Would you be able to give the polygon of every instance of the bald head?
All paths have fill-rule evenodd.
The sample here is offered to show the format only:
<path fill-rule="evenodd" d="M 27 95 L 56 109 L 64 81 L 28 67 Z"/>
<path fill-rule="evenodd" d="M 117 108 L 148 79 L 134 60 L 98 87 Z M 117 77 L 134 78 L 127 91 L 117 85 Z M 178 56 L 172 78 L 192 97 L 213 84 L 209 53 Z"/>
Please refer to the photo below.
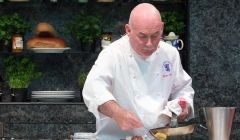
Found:
<path fill-rule="evenodd" d="M 147 3 L 142 3 L 138 5 L 137 5 L 132 11 L 130 15 L 129 21 L 129 25 L 132 26 L 136 26 L 141 25 L 145 23 L 146 25 L 150 23 L 153 24 L 157 24 L 162 21 L 161 18 L 160 14 L 158 10 L 158 9 L 151 4 Z"/>
<path fill-rule="evenodd" d="M 146 58 L 152 54 L 153 52 L 157 50 L 159 42 L 161 38 L 163 30 L 164 25 L 161 19 L 160 13 L 152 4 L 146 3 L 141 3 L 134 8 L 130 14 L 129 23 L 125 25 L 125 30 L 129 38 L 129 41 L 131 46 L 135 52 L 144 58 Z"/>

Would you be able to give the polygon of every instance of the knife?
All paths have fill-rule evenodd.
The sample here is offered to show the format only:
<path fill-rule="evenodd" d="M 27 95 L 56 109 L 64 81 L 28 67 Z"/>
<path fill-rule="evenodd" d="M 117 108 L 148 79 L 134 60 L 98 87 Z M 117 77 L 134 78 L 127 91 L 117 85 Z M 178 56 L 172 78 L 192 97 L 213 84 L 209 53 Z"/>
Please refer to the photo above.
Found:
<path fill-rule="evenodd" d="M 170 122 L 169 126 L 173 128 L 178 127 L 177 115 L 174 113 L 172 113 L 171 121 Z"/>

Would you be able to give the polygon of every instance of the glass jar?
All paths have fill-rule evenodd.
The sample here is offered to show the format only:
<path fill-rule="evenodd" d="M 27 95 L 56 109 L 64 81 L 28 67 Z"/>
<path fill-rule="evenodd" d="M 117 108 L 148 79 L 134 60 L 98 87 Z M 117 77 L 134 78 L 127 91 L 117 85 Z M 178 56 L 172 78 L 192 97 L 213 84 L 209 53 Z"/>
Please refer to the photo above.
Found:
<path fill-rule="evenodd" d="M 17 33 L 12 36 L 12 52 L 17 53 L 24 51 L 23 50 L 23 35 L 17 32 Z"/>
<path fill-rule="evenodd" d="M 101 39 L 101 45 L 103 49 L 107 46 L 111 44 L 112 37 L 112 33 L 110 32 L 104 32 L 103 34 L 102 32 Z"/>

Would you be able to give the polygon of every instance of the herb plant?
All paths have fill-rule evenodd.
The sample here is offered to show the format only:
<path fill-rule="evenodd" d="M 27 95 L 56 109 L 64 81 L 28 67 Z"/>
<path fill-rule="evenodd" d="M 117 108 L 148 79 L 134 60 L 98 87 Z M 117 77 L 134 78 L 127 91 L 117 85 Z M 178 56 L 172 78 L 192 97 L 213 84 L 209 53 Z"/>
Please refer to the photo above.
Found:
<path fill-rule="evenodd" d="M 3 62 L 4 62 L 4 70 L 7 81 L 11 89 L 12 88 L 26 88 L 30 85 L 31 81 L 35 79 L 40 77 L 43 74 L 37 70 L 36 63 L 33 62 L 30 57 L 18 57 L 10 56 L 6 58 L 5 58 Z"/>
<path fill-rule="evenodd" d="M 164 33 L 167 34 L 170 32 L 175 32 L 176 34 L 180 34 L 184 32 L 185 25 L 184 20 L 184 15 L 180 13 L 175 11 L 172 12 L 166 11 L 162 12 L 161 11 L 161 16 L 164 23 Z"/>
<path fill-rule="evenodd" d="M 82 88 L 83 88 L 85 82 L 87 77 L 87 73 L 83 73 L 85 72 L 81 73 L 80 73 L 78 77 L 78 83 L 81 89 Z"/>
<path fill-rule="evenodd" d="M 17 32 L 21 33 L 25 33 L 29 28 L 30 30 L 30 24 L 26 22 L 23 18 L 18 15 L 20 14 L 15 13 L 14 14 L 6 15 L 0 15 L 0 39 L 3 43 L 4 46 L 9 45 L 12 35 Z"/>
<path fill-rule="evenodd" d="M 94 15 L 86 14 L 88 13 L 82 11 L 79 15 L 78 15 L 71 21 L 66 24 L 66 28 L 67 32 L 71 34 L 72 36 L 82 43 L 89 46 L 96 40 L 94 39 L 100 38 L 101 34 L 101 21 L 99 16 L 98 15 Z"/>

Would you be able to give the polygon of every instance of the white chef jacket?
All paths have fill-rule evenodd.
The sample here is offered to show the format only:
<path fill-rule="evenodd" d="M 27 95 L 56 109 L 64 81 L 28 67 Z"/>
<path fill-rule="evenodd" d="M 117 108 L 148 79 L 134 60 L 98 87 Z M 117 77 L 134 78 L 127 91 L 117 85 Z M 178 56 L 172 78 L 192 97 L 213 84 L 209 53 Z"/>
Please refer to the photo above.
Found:
<path fill-rule="evenodd" d="M 192 80 L 190 76 L 183 70 L 179 54 L 176 48 L 164 42 L 160 41 L 158 49 L 150 56 L 145 60 L 139 57 L 131 48 L 128 36 L 124 36 L 115 42 L 114 42 L 100 53 L 96 61 L 88 75 L 83 90 L 83 99 L 88 108 L 88 110 L 94 114 L 96 118 L 96 133 L 98 137 L 98 140 L 117 140 L 124 139 L 128 136 L 138 135 L 139 131 L 137 129 L 128 131 L 122 131 L 115 121 L 111 118 L 103 114 L 98 111 L 98 106 L 110 100 L 114 100 L 122 107 L 136 113 L 136 114 L 142 122 L 145 128 L 152 128 L 165 126 L 170 120 L 163 117 L 162 112 L 168 101 L 174 99 L 181 97 L 185 98 L 192 109 L 192 115 L 194 114 L 193 109 L 193 101 L 194 91 L 191 86 Z"/>

